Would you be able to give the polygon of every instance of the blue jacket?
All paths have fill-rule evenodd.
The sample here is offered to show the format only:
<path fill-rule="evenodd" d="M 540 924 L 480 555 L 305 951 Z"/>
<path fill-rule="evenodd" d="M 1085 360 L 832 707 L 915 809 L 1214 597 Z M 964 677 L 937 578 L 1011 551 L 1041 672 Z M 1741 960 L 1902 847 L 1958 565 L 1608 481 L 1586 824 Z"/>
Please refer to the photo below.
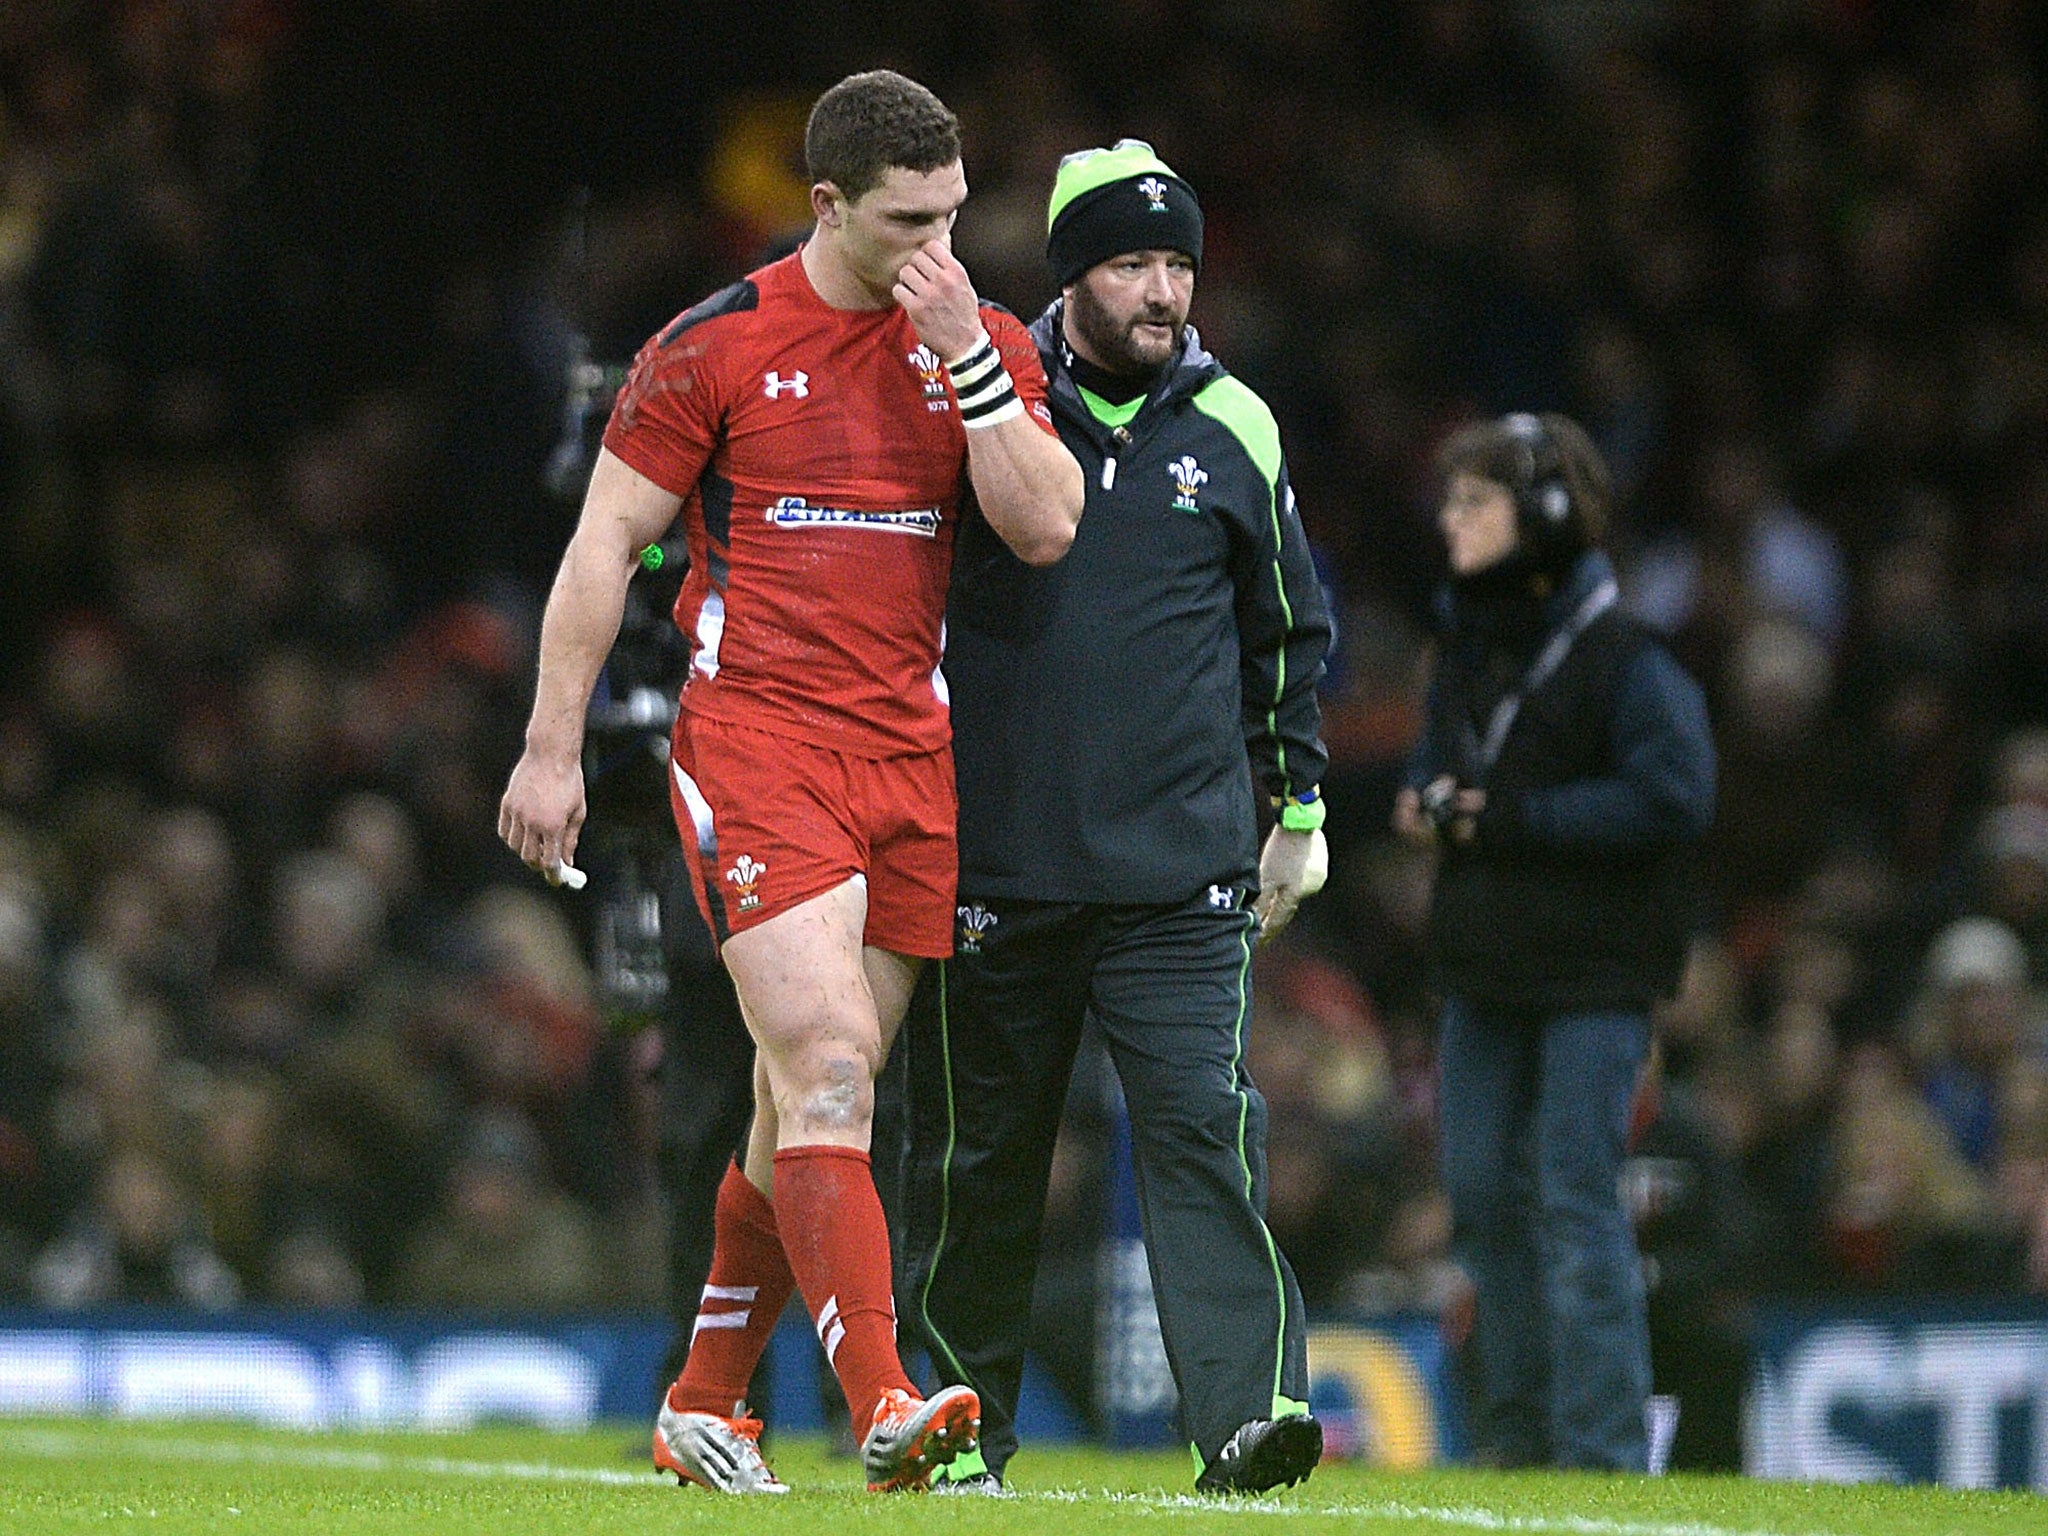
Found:
<path fill-rule="evenodd" d="M 1526 694 L 1493 764 L 1476 752 L 1503 695 L 1520 687 L 1541 649 L 1614 574 L 1604 553 L 1585 553 L 1528 624 L 1449 598 L 1424 729 L 1405 776 L 1417 788 L 1445 772 L 1488 793 L 1473 842 L 1447 844 L 1435 891 L 1431 942 L 1442 989 L 1485 1007 L 1542 1009 L 1641 1006 L 1675 987 L 1697 911 L 1691 853 L 1712 822 L 1716 759 L 1700 688 L 1650 629 L 1610 606 L 1583 628 L 1552 674 Z"/>

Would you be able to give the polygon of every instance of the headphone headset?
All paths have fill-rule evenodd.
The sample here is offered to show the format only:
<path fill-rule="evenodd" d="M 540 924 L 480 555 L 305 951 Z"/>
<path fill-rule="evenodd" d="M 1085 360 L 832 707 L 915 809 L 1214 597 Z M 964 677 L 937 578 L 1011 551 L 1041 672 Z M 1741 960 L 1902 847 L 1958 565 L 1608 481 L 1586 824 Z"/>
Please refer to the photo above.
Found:
<path fill-rule="evenodd" d="M 1572 494 L 1562 475 L 1561 458 L 1550 432 L 1537 414 L 1517 411 L 1504 418 L 1504 425 L 1521 447 L 1521 461 L 1513 494 L 1518 523 L 1525 534 L 1537 538 L 1554 538 L 1566 530 L 1573 514 Z"/>

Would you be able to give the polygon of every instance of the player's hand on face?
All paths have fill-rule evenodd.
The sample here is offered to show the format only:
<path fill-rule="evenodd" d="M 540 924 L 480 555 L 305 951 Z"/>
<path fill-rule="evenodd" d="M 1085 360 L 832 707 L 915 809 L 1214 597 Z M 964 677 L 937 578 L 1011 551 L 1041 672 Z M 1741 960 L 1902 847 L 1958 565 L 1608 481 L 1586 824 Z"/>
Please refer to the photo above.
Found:
<path fill-rule="evenodd" d="M 918 249 L 900 270 L 892 295 L 907 313 L 921 341 L 946 362 L 958 362 L 975 346 L 983 330 L 978 310 L 978 298 L 969 275 L 944 241 L 933 239 Z"/>
<path fill-rule="evenodd" d="M 544 874 L 552 884 L 561 882 L 561 866 L 572 865 L 586 810 L 585 790 L 581 764 L 574 758 L 565 763 L 527 752 L 515 766 L 498 810 L 498 836 L 531 868 Z"/>

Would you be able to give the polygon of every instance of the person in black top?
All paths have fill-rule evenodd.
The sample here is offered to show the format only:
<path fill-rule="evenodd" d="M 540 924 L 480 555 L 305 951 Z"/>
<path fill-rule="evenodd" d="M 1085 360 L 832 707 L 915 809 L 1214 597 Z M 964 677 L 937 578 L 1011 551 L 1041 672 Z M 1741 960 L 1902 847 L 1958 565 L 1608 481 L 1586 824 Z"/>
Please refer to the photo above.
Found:
<path fill-rule="evenodd" d="M 1048 255 L 1061 295 L 1032 329 L 1050 376 L 1053 420 L 1089 485 L 1075 545 L 1057 567 L 1030 568 L 970 519 L 956 544 L 946 659 L 960 800 L 960 903 L 954 956 L 912 1006 L 902 1312 L 923 1330 L 939 1375 L 975 1387 L 983 1406 L 982 1448 L 934 1487 L 995 1490 L 1017 1443 L 1014 1421 L 1054 1141 L 1084 1019 L 1098 1024 L 1129 1104 L 1146 1245 L 1165 1344 L 1204 1490 L 1255 1491 L 1304 1478 L 1320 1457 L 1321 1429 L 1309 1415 L 1301 1294 L 1264 1224 L 1264 1104 L 1244 1069 L 1251 948 L 1321 884 L 1326 865 L 1317 785 L 1325 763 L 1316 690 L 1331 632 L 1269 410 L 1205 351 L 1186 319 L 1201 253 L 1201 215 L 1193 191 L 1139 140 L 1066 157 L 1052 191 Z M 1260 851 L 1258 790 L 1276 817 Z"/>
<path fill-rule="evenodd" d="M 1644 1470 L 1650 1373 L 1642 1276 L 1619 1190 L 1631 1098 L 1650 1043 L 1650 1002 L 1675 990 L 1689 931 L 1691 852 L 1713 817 L 1715 762 L 1702 693 L 1650 631 L 1619 611 L 1613 569 L 1602 549 L 1610 479 L 1590 439 L 1569 417 L 1517 413 L 1455 434 L 1439 457 L 1449 479 L 1439 521 L 1449 546 L 1451 579 L 1424 731 L 1395 804 L 1395 831 L 1442 846 L 1430 924 L 1434 966 L 1444 1001 L 1440 1052 L 1443 1161 L 1458 1254 L 1476 1286 L 1474 1437 L 1483 1458 L 1501 1463 Z"/>

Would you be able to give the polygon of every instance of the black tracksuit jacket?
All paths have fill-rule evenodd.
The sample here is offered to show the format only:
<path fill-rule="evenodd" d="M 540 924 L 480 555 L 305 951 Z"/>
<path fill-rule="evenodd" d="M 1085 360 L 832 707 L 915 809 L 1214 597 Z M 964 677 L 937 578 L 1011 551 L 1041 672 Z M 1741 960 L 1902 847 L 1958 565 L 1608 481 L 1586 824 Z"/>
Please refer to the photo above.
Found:
<path fill-rule="evenodd" d="M 1248 887 L 1257 877 L 1257 819 L 1252 780 L 1273 797 L 1315 788 L 1325 767 L 1316 688 L 1332 632 L 1268 408 L 1202 348 L 1192 326 L 1170 378 L 1123 428 L 1111 429 L 1090 413 L 1064 363 L 1057 302 L 1032 328 L 1048 372 L 1055 426 L 1089 481 L 1088 504 L 1069 554 L 1049 567 L 1027 567 L 975 515 L 965 520 L 956 545 L 944 664 L 954 724 L 963 894 L 1060 902 L 1170 903 L 1212 884 Z"/>

